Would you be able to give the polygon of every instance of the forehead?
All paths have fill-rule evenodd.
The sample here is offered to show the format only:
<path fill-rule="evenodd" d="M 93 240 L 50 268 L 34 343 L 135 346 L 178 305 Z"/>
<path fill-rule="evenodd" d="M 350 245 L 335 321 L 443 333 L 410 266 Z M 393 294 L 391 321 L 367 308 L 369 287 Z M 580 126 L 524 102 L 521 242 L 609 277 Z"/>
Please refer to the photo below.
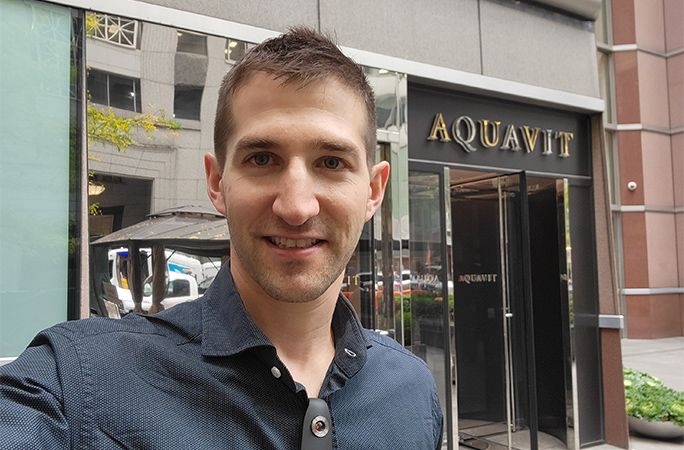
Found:
<path fill-rule="evenodd" d="M 233 93 L 232 100 L 233 118 L 236 125 L 255 116 L 272 110 L 287 109 L 315 109 L 333 114 L 344 120 L 355 119 L 352 121 L 362 123 L 366 118 L 363 100 L 359 94 L 333 76 L 328 77 L 306 83 L 295 81 L 287 82 L 270 74 L 263 72 L 255 72 L 250 75 L 245 83 Z"/>

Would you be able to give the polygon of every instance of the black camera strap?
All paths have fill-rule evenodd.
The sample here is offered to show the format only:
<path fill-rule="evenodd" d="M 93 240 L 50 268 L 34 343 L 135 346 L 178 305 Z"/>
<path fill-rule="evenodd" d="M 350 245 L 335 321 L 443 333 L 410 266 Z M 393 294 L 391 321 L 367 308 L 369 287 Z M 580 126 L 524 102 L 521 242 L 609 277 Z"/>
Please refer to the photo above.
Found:
<path fill-rule="evenodd" d="M 332 450 L 332 438 L 330 413 L 327 404 L 324 400 L 317 398 L 310 398 L 308 407 L 305 414 L 302 432 L 301 450 Z"/>

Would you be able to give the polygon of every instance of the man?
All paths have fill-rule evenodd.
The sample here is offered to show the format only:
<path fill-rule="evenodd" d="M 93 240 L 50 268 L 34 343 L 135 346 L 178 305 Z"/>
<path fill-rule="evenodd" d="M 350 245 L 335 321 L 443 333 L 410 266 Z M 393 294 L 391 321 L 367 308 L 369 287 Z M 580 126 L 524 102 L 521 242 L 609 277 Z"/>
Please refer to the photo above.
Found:
<path fill-rule="evenodd" d="M 427 449 L 442 448 L 442 416 L 431 374 L 424 363 L 390 339 L 362 329 L 349 303 L 339 294 L 346 265 L 365 225 L 381 204 L 390 168 L 386 162 L 375 163 L 375 115 L 373 94 L 360 68 L 343 55 L 331 41 L 310 29 L 295 29 L 254 48 L 226 77 L 220 90 L 215 127 L 215 153 L 204 157 L 209 199 L 227 218 L 231 236 L 231 256 L 204 297 L 152 316 L 130 315 L 121 320 L 92 319 L 58 325 L 39 334 L 17 361 L 0 369 L 0 448 L 162 448 L 296 449 L 319 437 L 342 449 Z M 323 407 L 309 425 L 309 407 Z"/>

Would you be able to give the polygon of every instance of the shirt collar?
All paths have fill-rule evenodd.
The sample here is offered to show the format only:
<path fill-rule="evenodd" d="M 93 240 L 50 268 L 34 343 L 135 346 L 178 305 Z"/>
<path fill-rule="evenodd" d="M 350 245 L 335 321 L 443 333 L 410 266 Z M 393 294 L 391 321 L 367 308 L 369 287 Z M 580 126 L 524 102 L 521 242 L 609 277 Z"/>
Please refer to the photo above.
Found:
<path fill-rule="evenodd" d="M 362 368 L 366 361 L 367 357 L 367 349 L 371 346 L 366 339 L 356 315 L 351 304 L 341 293 L 338 298 L 332 321 L 332 326 L 335 343 L 335 355 L 334 362 L 349 379 L 354 375 Z"/>
<path fill-rule="evenodd" d="M 225 263 L 202 300 L 202 355 L 207 356 L 230 356 L 255 347 L 272 347 L 272 344 L 248 314 L 234 283 L 230 270 L 230 263 Z M 351 377 L 359 371 L 366 361 L 368 344 L 351 304 L 340 294 L 333 314 L 332 325 L 336 350 L 335 363 L 347 377 Z"/>
<path fill-rule="evenodd" d="M 222 267 L 204 296 L 202 308 L 202 355 L 207 356 L 230 356 L 251 348 L 262 346 L 272 346 L 271 343 L 248 314 L 236 289 L 230 270 L 230 264 L 226 263 Z"/>

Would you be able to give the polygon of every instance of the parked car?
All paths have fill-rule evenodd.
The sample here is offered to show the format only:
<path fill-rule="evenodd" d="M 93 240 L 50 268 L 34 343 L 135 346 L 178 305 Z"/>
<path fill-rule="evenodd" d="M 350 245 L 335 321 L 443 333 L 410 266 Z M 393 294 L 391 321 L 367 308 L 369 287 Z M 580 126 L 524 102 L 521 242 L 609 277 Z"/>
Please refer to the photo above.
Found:
<path fill-rule="evenodd" d="M 166 290 L 162 305 L 167 309 L 187 301 L 193 300 L 199 297 L 198 284 L 195 278 L 192 276 L 176 272 L 169 272 L 166 281 Z M 152 283 L 152 276 L 150 276 L 144 281 L 143 288 L 143 300 L 142 304 L 144 310 L 148 309 L 152 304 L 152 296 L 153 292 Z"/>

